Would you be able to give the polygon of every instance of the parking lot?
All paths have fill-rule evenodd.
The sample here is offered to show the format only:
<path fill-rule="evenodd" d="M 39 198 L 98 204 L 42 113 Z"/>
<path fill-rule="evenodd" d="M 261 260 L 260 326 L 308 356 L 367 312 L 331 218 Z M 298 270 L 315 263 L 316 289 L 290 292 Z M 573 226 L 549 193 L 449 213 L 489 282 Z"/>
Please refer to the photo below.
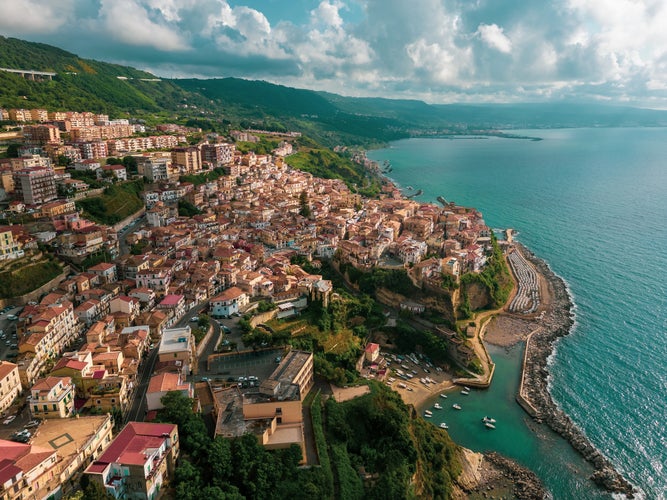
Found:
<path fill-rule="evenodd" d="M 18 352 L 17 347 L 18 341 L 16 333 L 17 314 L 23 309 L 20 307 L 11 307 L 7 306 L 0 314 L 0 359 L 11 360 L 15 359 Z"/>
<path fill-rule="evenodd" d="M 208 375 L 212 379 L 233 380 L 237 381 L 239 377 L 257 377 L 257 382 L 264 380 L 273 372 L 278 365 L 276 359 L 283 356 L 283 349 L 271 349 L 271 350 L 255 352 L 245 352 L 237 354 L 231 354 L 212 360 Z"/>

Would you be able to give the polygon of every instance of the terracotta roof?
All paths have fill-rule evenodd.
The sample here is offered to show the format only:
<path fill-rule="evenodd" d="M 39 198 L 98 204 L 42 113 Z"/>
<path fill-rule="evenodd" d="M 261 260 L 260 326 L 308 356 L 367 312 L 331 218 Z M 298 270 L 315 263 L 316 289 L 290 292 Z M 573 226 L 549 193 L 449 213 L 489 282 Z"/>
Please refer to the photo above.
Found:
<path fill-rule="evenodd" d="M 0 380 L 4 379 L 13 370 L 17 367 L 17 365 L 13 363 L 6 361 L 0 361 Z M 1 481 L 0 484 L 2 484 Z"/>
<path fill-rule="evenodd" d="M 163 424 L 151 423 L 129 422 L 117 436 L 107 449 L 88 469 L 89 472 L 100 472 L 104 470 L 109 463 L 118 463 L 126 465 L 143 465 L 146 461 L 145 451 L 149 449 L 159 448 L 165 439 L 164 434 L 170 434 L 178 427 L 174 424 Z"/>

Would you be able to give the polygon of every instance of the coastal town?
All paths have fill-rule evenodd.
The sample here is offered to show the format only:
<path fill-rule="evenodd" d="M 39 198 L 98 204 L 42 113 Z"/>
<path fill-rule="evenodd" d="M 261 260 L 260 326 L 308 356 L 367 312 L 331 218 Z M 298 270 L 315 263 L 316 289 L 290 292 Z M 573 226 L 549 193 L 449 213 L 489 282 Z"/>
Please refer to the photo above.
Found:
<path fill-rule="evenodd" d="M 287 324 L 288 340 L 309 326 L 296 322 L 313 310 L 346 300 L 322 269 L 327 265 L 343 276 L 350 293 L 360 292 L 350 275 L 379 269 L 404 273 L 411 287 L 424 292 L 409 296 L 381 291 L 375 295 L 387 326 L 404 317 L 442 340 L 448 364 L 439 367 L 423 353 L 403 353 L 412 364 L 407 374 L 399 368 L 401 354 L 381 332 L 369 331 L 358 342 L 357 375 L 385 383 L 415 407 L 456 381 L 453 374 L 477 387 L 487 387 L 494 368 L 482 344 L 482 321 L 462 327 L 453 304 L 480 309 L 488 298 L 461 296 L 461 277 L 483 273 L 497 249 L 508 254 L 515 284 L 508 311 L 535 319 L 545 311 L 545 285 L 533 266 L 512 246 L 511 231 L 499 242 L 479 211 L 443 200 L 439 205 L 417 201 L 382 176 L 380 167 L 360 153 L 353 157 L 381 185 L 377 197 L 366 197 L 343 179 L 322 178 L 290 166 L 290 156 L 297 152 L 300 133 L 237 129 L 224 136 L 169 122 L 149 127 L 139 121 L 80 111 L 54 112 L 44 109 L 2 109 L 0 120 L 10 120 L 16 127 L 0 136 L 14 150 L 0 161 L 0 276 L 22 275 L 13 289 L 2 288 L 0 327 L 0 442 L 2 498 L 57 498 L 75 491 L 82 475 L 116 498 L 158 498 L 171 481 L 180 450 L 178 425 L 155 421 L 167 394 L 178 393 L 192 400 L 195 411 L 212 417 L 214 435 L 229 438 L 252 434 L 269 451 L 298 445 L 303 466 L 319 463 L 304 403 L 316 385 L 318 363 L 312 350 L 275 341 L 277 325 Z M 269 138 L 275 148 L 260 154 L 252 148 Z M 328 343 L 327 353 L 343 348 L 341 339 Z M 346 400 L 346 388 L 333 386 L 334 396 Z M 112 202 L 120 205 L 115 215 L 104 212 Z"/>

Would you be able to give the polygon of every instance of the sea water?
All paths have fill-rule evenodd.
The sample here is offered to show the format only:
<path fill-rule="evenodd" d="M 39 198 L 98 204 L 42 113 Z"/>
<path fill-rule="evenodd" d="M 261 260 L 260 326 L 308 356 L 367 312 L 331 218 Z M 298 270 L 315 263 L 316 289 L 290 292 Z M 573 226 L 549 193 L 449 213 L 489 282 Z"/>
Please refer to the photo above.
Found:
<path fill-rule="evenodd" d="M 667 498 L 667 332 L 667 128 L 611 128 L 607 129 L 565 129 L 512 131 L 543 140 L 488 138 L 411 139 L 394 142 L 389 148 L 368 153 L 371 159 L 392 162 L 391 178 L 402 187 L 424 190 L 419 200 L 435 202 L 437 196 L 481 210 L 489 227 L 514 228 L 522 241 L 568 283 L 576 308 L 576 325 L 572 333 L 559 342 L 550 367 L 553 398 L 620 472 L 648 498 Z M 585 478 L 590 472 L 580 458 L 551 433 L 527 420 L 514 403 L 520 354 L 496 349 L 492 352 L 499 365 L 490 391 L 473 391 L 461 412 L 447 411 L 446 421 L 455 440 L 478 451 L 496 450 L 535 470 L 556 499 L 605 497 Z M 498 422 L 496 431 L 483 428 L 480 419 L 491 412 Z"/>

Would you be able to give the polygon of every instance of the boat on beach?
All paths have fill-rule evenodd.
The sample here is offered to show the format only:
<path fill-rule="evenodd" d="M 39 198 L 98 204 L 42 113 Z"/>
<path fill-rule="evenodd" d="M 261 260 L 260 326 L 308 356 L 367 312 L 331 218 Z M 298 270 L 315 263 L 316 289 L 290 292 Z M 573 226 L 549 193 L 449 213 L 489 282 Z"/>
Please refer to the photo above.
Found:
<path fill-rule="evenodd" d="M 452 408 L 457 410 L 461 410 L 463 408 L 458 404 L 456 403 L 452 405 Z"/>

